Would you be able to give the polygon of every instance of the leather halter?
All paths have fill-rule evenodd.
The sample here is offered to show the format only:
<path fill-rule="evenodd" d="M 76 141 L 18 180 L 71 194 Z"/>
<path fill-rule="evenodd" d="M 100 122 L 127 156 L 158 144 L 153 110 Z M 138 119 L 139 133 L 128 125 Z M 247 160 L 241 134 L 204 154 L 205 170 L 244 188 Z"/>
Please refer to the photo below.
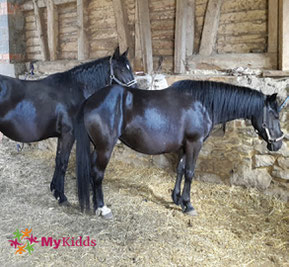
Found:
<path fill-rule="evenodd" d="M 283 140 L 285 136 L 283 132 L 281 136 L 277 138 L 273 138 L 270 133 L 269 128 L 267 126 L 268 119 L 268 115 L 266 110 L 266 106 L 264 106 L 263 111 L 263 117 L 262 128 L 264 129 L 267 136 L 268 143 L 273 143 L 278 142 Z"/>
<path fill-rule="evenodd" d="M 110 66 L 110 85 L 111 85 L 113 81 L 114 81 L 120 85 L 130 87 L 138 82 L 134 79 L 126 83 L 121 82 L 114 74 L 113 68 L 112 59 L 113 56 L 111 56 L 109 60 Z"/>

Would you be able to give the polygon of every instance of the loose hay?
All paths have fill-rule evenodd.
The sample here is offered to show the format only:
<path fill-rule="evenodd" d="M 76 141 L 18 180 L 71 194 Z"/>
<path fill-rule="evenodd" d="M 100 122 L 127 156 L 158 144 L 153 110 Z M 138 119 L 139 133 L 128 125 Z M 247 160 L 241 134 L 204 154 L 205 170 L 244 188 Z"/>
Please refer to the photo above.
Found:
<path fill-rule="evenodd" d="M 35 148 L 26 146 L 23 152 L 17 154 L 14 143 L 5 138 L 0 146 L 0 169 L 1 181 L 0 185 L 1 197 L 0 202 L 2 218 L 0 228 L 1 237 L 0 254 L 0 266 L 24 265 L 52 266 L 70 266 L 79 264 L 83 266 L 131 266 L 135 265 L 150 266 L 264 266 L 288 266 L 289 258 L 289 205 L 255 190 L 196 182 L 192 186 L 192 202 L 199 214 L 196 218 L 184 215 L 179 208 L 172 203 L 170 195 L 175 181 L 175 174 L 158 169 L 137 167 L 112 159 L 109 165 L 104 182 L 105 203 L 111 208 L 114 214 L 114 221 L 106 221 L 91 214 L 82 214 L 78 207 L 75 184 L 76 184 L 73 161 L 69 168 L 66 181 L 66 193 L 72 207 L 59 207 L 49 191 L 49 186 L 53 172 L 54 155 L 35 150 Z M 31 227 L 36 237 L 51 236 L 55 238 L 89 236 L 97 240 L 97 247 L 61 247 L 57 249 L 37 246 L 32 255 L 14 255 L 14 250 L 8 242 L 16 228 L 22 229 Z"/>

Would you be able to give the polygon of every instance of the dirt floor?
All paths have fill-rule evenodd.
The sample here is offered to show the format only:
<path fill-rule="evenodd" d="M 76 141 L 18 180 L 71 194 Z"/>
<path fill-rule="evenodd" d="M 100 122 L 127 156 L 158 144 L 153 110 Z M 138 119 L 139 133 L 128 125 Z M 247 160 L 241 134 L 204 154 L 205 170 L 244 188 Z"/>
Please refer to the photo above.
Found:
<path fill-rule="evenodd" d="M 156 168 L 137 168 L 121 162 L 111 161 L 104 182 L 105 201 L 114 213 L 114 220 L 108 221 L 98 218 L 92 214 L 83 214 L 79 211 L 76 193 L 76 183 L 73 160 L 71 161 L 66 180 L 66 194 L 71 204 L 71 207 L 60 207 L 50 193 L 49 186 L 53 172 L 54 160 L 52 153 L 45 153 L 32 146 L 25 146 L 22 152 L 17 152 L 16 143 L 4 138 L 0 147 L 0 209 L 1 213 L 0 232 L 0 266 L 154 266 L 289 266 L 289 205 L 260 193 L 256 190 L 194 182 L 192 186 L 192 201 L 199 215 L 195 217 L 186 216 L 172 202 L 170 196 L 174 183 L 175 175 Z M 22 230 L 31 229 L 34 236 L 40 241 L 42 237 L 58 239 L 69 237 L 76 240 L 80 236 L 96 240 L 96 246 L 60 246 L 56 249 L 35 244 L 33 253 L 15 254 L 16 250 L 8 243 L 16 229 Z"/>

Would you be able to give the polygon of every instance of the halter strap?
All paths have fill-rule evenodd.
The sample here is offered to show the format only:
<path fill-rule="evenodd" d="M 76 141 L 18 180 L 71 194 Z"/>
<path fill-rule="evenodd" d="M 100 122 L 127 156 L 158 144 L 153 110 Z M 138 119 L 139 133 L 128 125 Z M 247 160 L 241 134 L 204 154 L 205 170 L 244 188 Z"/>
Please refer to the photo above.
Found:
<path fill-rule="evenodd" d="M 270 133 L 269 128 L 267 126 L 267 115 L 266 106 L 264 106 L 263 111 L 263 117 L 262 128 L 264 129 L 267 136 L 268 142 L 271 143 L 278 142 L 284 139 L 285 136 L 284 133 L 279 137 L 277 138 L 273 138 Z"/>
<path fill-rule="evenodd" d="M 124 83 L 119 80 L 114 74 L 112 60 L 113 56 L 111 56 L 109 60 L 110 66 L 110 85 L 111 85 L 113 81 L 114 81 L 120 85 L 130 87 L 135 84 L 138 82 L 134 79 L 128 82 L 129 83 Z"/>

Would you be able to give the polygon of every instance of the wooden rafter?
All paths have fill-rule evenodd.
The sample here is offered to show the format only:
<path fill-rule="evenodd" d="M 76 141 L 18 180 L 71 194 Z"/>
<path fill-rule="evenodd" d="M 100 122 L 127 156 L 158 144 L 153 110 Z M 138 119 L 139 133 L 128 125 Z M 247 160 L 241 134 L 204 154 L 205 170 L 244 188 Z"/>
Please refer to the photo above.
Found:
<path fill-rule="evenodd" d="M 34 9 L 34 5 L 33 2 L 34 0 L 28 2 L 27 2 L 21 5 L 21 10 L 25 11 L 32 10 Z M 76 2 L 76 0 L 54 0 L 54 4 L 57 5 L 69 3 L 74 2 Z M 46 4 L 46 0 L 39 0 L 38 2 L 37 0 L 38 7 L 41 8 L 48 6 Z"/>
<path fill-rule="evenodd" d="M 40 46 L 42 57 L 42 58 L 45 62 L 48 58 L 47 47 L 47 45 L 45 41 L 42 24 L 40 14 L 38 5 L 36 0 L 33 0 L 34 10 L 36 26 L 38 37 L 40 42 Z"/>
<path fill-rule="evenodd" d="M 278 51 L 278 0 L 268 0 L 268 53 L 277 53 Z"/>
<path fill-rule="evenodd" d="M 151 33 L 151 29 L 149 13 L 149 5 L 148 0 L 136 0 L 137 4 L 136 3 L 138 15 L 137 13 L 138 20 L 136 23 L 140 24 L 135 28 L 139 27 L 139 34 L 136 35 L 136 39 L 138 36 L 139 40 L 136 40 L 136 42 L 140 42 L 141 46 L 142 56 L 142 60 L 144 67 L 144 71 L 147 73 L 152 73 L 153 69 L 152 43 Z"/>
<path fill-rule="evenodd" d="M 120 49 L 121 54 L 122 53 L 128 48 L 132 48 L 129 49 L 129 58 L 131 59 L 133 58 L 134 50 L 133 52 L 131 38 L 128 23 L 128 17 L 125 4 L 125 1 L 117 0 L 113 0 L 113 7 L 116 21 L 116 25 L 118 37 L 118 41 Z"/>
<path fill-rule="evenodd" d="M 78 60 L 83 60 L 88 59 L 89 55 L 89 47 L 87 35 L 86 30 L 87 19 L 86 10 L 86 1 L 88 0 L 77 0 L 77 15 L 78 35 Z"/>
<path fill-rule="evenodd" d="M 289 70 L 289 26 L 288 28 L 289 22 L 289 0 L 279 0 L 279 69 L 285 71 Z"/>
<path fill-rule="evenodd" d="M 175 34 L 174 65 L 174 72 L 177 73 L 182 73 L 185 71 L 186 51 L 186 46 L 187 16 L 188 10 L 187 12 L 188 2 L 187 0 L 177 0 L 176 3 L 176 15 Z"/>
<path fill-rule="evenodd" d="M 58 35 L 58 14 L 55 6 L 53 0 L 46 0 L 47 2 L 47 33 L 48 45 L 50 60 L 54 62 L 57 58 Z"/>
<path fill-rule="evenodd" d="M 209 0 L 205 17 L 204 27 L 203 28 L 201 41 L 200 46 L 199 54 L 204 56 L 208 56 L 211 55 L 215 46 L 217 33 L 218 29 L 220 13 L 223 0 Z"/>
<path fill-rule="evenodd" d="M 194 44 L 195 26 L 195 0 L 188 0 L 187 11 L 187 18 L 186 41 L 186 57 L 188 57 L 192 55 L 194 50 Z"/>

